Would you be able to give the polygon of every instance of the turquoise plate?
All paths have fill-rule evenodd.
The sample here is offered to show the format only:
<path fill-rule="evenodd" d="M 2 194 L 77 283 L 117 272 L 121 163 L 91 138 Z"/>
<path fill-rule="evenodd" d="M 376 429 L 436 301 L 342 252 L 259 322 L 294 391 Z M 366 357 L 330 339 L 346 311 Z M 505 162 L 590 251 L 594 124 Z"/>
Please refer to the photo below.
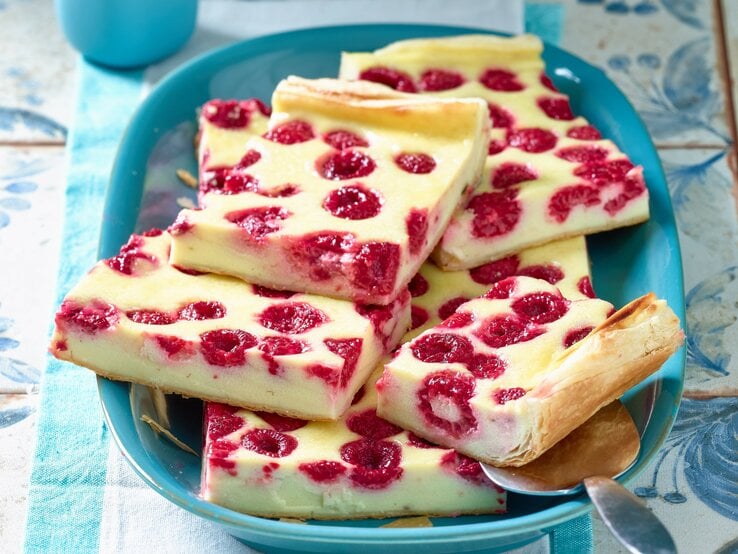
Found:
<path fill-rule="evenodd" d="M 196 107 L 214 97 L 237 98 L 256 96 L 268 101 L 277 81 L 293 73 L 310 78 L 336 75 L 340 50 L 370 51 L 400 39 L 451 35 L 482 31 L 465 28 L 417 25 L 361 25 L 302 30 L 256 38 L 203 55 L 170 74 L 147 96 L 134 116 L 121 142 L 107 195 L 99 256 L 113 256 L 133 230 L 168 225 L 178 210 L 176 198 L 194 194 L 176 181 L 174 170 L 181 167 L 196 172 L 192 148 Z M 388 529 L 379 527 L 387 521 L 313 522 L 303 525 L 248 516 L 205 502 L 199 496 L 200 459 L 183 451 L 152 432 L 139 418 L 153 408 L 146 388 L 100 379 L 99 389 L 107 420 L 117 443 L 140 476 L 160 494 L 189 511 L 214 522 L 247 543 L 267 552 L 414 552 L 422 545 L 424 552 L 489 551 L 514 547 L 535 540 L 561 523 L 587 512 L 591 506 L 585 495 L 559 499 L 510 495 L 508 515 L 435 518 L 433 528 Z M 602 71 L 557 48 L 547 45 L 544 54 L 548 72 L 558 88 L 570 96 L 574 111 L 585 116 L 644 168 L 651 195 L 651 219 L 645 224 L 588 238 L 594 271 L 593 280 L 599 295 L 618 305 L 651 290 L 666 300 L 683 321 L 684 307 L 680 252 L 669 194 L 659 159 L 645 128 L 630 104 Z M 644 437 L 642 450 L 636 466 L 621 479 L 626 483 L 643 470 L 662 444 L 674 420 L 682 392 L 684 350 L 670 359 L 658 373 L 626 394 L 625 403 L 637 419 L 643 419 L 651 398 L 656 405 Z M 174 426 L 173 432 L 196 450 L 200 448 L 200 402 L 170 397 L 169 414 Z"/>

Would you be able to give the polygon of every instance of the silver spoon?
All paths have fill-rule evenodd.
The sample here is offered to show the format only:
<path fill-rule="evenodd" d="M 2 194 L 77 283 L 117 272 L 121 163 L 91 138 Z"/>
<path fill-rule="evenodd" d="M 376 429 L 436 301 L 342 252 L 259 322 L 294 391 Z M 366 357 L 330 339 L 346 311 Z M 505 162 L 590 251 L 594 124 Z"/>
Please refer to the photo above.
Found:
<path fill-rule="evenodd" d="M 614 480 L 634 464 L 640 449 L 640 436 L 633 420 L 628 411 L 618 400 L 604 407 L 581 426 L 536 460 L 520 467 L 496 467 L 485 464 L 480 464 L 487 477 L 508 491 L 521 494 L 554 496 L 576 494 L 585 488 L 601 518 L 617 540 L 632 553 L 676 554 L 676 547 L 668 531 L 653 513 L 634 495 Z"/>

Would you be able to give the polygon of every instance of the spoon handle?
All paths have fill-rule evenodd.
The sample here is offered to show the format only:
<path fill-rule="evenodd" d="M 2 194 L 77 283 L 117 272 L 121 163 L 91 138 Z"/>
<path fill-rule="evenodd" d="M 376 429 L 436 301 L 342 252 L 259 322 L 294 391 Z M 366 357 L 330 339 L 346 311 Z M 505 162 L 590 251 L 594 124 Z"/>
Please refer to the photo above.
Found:
<path fill-rule="evenodd" d="M 658 518 L 634 495 L 617 482 L 609 478 L 596 476 L 587 478 L 583 481 L 590 498 L 602 519 L 615 538 L 631 552 L 635 554 L 676 554 L 676 547 L 668 531 Z"/>

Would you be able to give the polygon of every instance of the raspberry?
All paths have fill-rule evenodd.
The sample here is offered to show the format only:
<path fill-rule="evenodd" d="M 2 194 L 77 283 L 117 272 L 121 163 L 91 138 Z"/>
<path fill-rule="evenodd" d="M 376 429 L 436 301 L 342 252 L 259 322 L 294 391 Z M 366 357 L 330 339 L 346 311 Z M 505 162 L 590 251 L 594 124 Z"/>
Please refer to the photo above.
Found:
<path fill-rule="evenodd" d="M 316 163 L 316 168 L 319 174 L 326 179 L 333 180 L 342 180 L 353 179 L 367 176 L 373 172 L 376 166 L 375 162 L 372 158 L 360 151 L 351 149 L 329 153 L 321 157 Z"/>
<path fill-rule="evenodd" d="M 503 235 L 512 231 L 517 225 L 521 215 L 522 209 L 517 200 L 517 190 L 513 188 L 498 192 L 491 192 L 478 194 L 471 199 L 466 209 L 474 212 L 474 217 L 472 223 L 472 232 L 475 237 L 483 237 L 488 238 Z"/>
<path fill-rule="evenodd" d="M 383 202 L 383 198 L 377 191 L 366 188 L 359 184 L 354 184 L 341 187 L 330 192 L 325 198 L 322 204 L 323 208 L 335 216 L 343 219 L 358 220 L 367 219 L 375 216 L 379 214 L 381 210 Z"/>
<path fill-rule="evenodd" d="M 341 379 L 341 372 L 337 368 L 328 366 L 321 364 L 313 364 L 305 368 L 306 373 L 311 376 L 314 376 L 322 380 L 331 387 L 335 388 L 339 383 Z"/>
<path fill-rule="evenodd" d="M 152 228 L 148 230 L 141 233 L 141 236 L 146 237 L 155 237 L 160 236 L 163 234 L 163 230 L 158 228 Z"/>
<path fill-rule="evenodd" d="M 293 214 L 283 208 L 274 206 L 272 207 L 258 207 L 230 212 L 225 215 L 225 219 L 239 226 L 252 238 L 256 240 L 260 240 L 265 236 L 280 230 L 281 226 L 280 222 Z"/>
<path fill-rule="evenodd" d="M 568 310 L 568 302 L 561 296 L 546 292 L 535 292 L 521 297 L 512 302 L 511 307 L 517 315 L 526 320 L 536 324 L 546 324 L 557 320 L 564 316 Z"/>
<path fill-rule="evenodd" d="M 170 264 L 171 267 L 180 272 L 188 275 L 195 276 L 204 275 L 207 273 L 200 271 L 186 268 L 176 264 Z"/>
<path fill-rule="evenodd" d="M 556 156 L 571 162 L 584 163 L 589 163 L 602 161 L 606 159 L 609 153 L 607 149 L 594 145 L 589 145 L 587 146 L 575 146 L 564 148 L 556 152 Z"/>
<path fill-rule="evenodd" d="M 515 118 L 507 109 L 503 108 L 496 104 L 492 103 L 488 103 L 488 111 L 491 124 L 493 128 L 512 128 L 515 122 Z"/>
<path fill-rule="evenodd" d="M 574 175 L 583 179 L 590 181 L 598 186 L 605 186 L 609 184 L 623 181 L 628 173 L 634 166 L 629 160 L 623 159 L 608 161 L 599 161 L 585 164 L 577 167 L 574 171 Z"/>
<path fill-rule="evenodd" d="M 622 185 L 622 192 L 615 197 L 607 201 L 603 207 L 607 213 L 613 216 L 624 207 L 631 200 L 638 197 L 646 191 L 645 183 L 639 178 L 626 178 Z"/>
<path fill-rule="evenodd" d="M 177 358 L 180 353 L 186 355 L 194 354 L 193 342 L 175 336 L 155 335 L 154 337 L 159 347 L 166 352 L 168 358 Z"/>
<path fill-rule="evenodd" d="M 170 235 L 175 236 L 181 235 L 186 233 L 191 230 L 195 226 L 186 217 L 182 215 L 178 215 L 174 222 L 167 229 Z"/>
<path fill-rule="evenodd" d="M 418 306 L 412 305 L 411 308 L 411 329 L 416 329 L 424 325 L 429 319 L 429 315 L 428 311 L 423 308 Z"/>
<path fill-rule="evenodd" d="M 408 288 L 412 297 L 418 297 L 424 295 L 428 291 L 429 287 L 428 281 L 418 272 L 411 280 L 408 285 Z"/>
<path fill-rule="evenodd" d="M 399 91 L 404 92 L 412 93 L 416 92 L 416 88 L 411 77 L 405 73 L 391 68 L 380 66 L 376 66 L 364 70 L 359 74 L 359 79 L 379 83 Z"/>
<path fill-rule="evenodd" d="M 568 137 L 580 140 L 601 140 L 602 137 L 599 131 L 594 127 L 590 125 L 583 125 L 570 128 L 566 133 L 567 137 Z"/>
<path fill-rule="evenodd" d="M 168 313 L 155 310 L 140 309 L 142 310 L 130 310 L 125 313 L 127 318 L 136 323 L 152 325 L 166 325 L 174 323 L 176 319 L 174 316 Z"/>
<path fill-rule="evenodd" d="M 600 203 L 600 195 L 598 190 L 588 185 L 572 185 L 557 190 L 552 196 L 548 204 L 548 215 L 561 224 L 567 219 L 572 209 L 579 205 L 590 207 Z"/>
<path fill-rule="evenodd" d="M 271 356 L 279 356 L 299 354 L 310 350 L 310 347 L 304 342 L 287 337 L 279 336 L 268 336 L 261 339 L 258 347 L 262 352 Z"/>
<path fill-rule="evenodd" d="M 356 392 L 352 400 L 351 404 L 352 406 L 358 404 L 364 397 L 366 393 L 366 389 L 364 385 L 362 385 Z"/>
<path fill-rule="evenodd" d="M 555 86 L 550 78 L 545 73 L 541 73 L 539 79 L 541 84 L 545 87 L 555 92 L 558 92 L 558 90 Z"/>
<path fill-rule="evenodd" d="M 426 363 L 467 363 L 473 356 L 473 347 L 469 339 L 462 336 L 450 333 L 432 333 L 422 336 L 411 345 L 411 350 L 416 359 Z"/>
<path fill-rule="evenodd" d="M 520 262 L 519 258 L 514 254 L 505 258 L 487 263 L 469 270 L 469 274 L 472 280 L 483 285 L 490 285 L 510 276 L 516 275 Z"/>
<path fill-rule="evenodd" d="M 432 172 L 436 166 L 435 160 L 430 156 L 424 153 L 401 153 L 394 158 L 396 165 L 406 172 L 413 174 L 427 174 Z"/>
<path fill-rule="evenodd" d="M 382 336 L 384 327 L 388 321 L 393 317 L 391 306 L 386 306 L 363 304 L 356 304 L 355 309 L 361 316 L 370 320 L 374 328 L 375 332 L 378 336 Z"/>
<path fill-rule="evenodd" d="M 586 326 L 581 328 L 572 330 L 568 332 L 564 338 L 563 343 L 564 348 L 568 348 L 585 338 L 595 328 L 592 326 Z"/>
<path fill-rule="evenodd" d="M 369 242 L 362 244 L 350 267 L 351 281 L 355 286 L 368 292 L 382 295 L 392 293 L 400 263 L 400 250 L 398 245 L 385 242 Z"/>
<path fill-rule="evenodd" d="M 470 375 L 447 370 L 427 374 L 420 390 L 417 394 L 418 407 L 426 422 L 436 428 L 457 439 L 476 430 L 478 425 L 469 402 L 474 393 L 475 387 L 475 379 Z"/>
<path fill-rule="evenodd" d="M 353 414 L 347 419 L 346 424 L 349 430 L 368 439 L 375 440 L 379 440 L 387 438 L 402 432 L 401 428 L 385 420 L 377 415 L 375 409 L 371 408 L 362 412 Z"/>
<path fill-rule="evenodd" d="M 277 290 L 262 286 L 253 284 L 255 285 L 251 285 L 253 293 L 257 295 L 262 297 L 273 298 L 282 298 L 286 299 L 292 297 L 296 293 L 291 291 L 287 291 Z"/>
<path fill-rule="evenodd" d="M 458 308 L 460 306 L 469 300 L 469 298 L 461 296 L 457 296 L 447 301 L 438 308 L 438 314 L 441 320 L 445 320 L 451 316 Z"/>
<path fill-rule="evenodd" d="M 494 155 L 499 153 L 503 151 L 506 147 L 506 143 L 502 141 L 494 139 L 490 141 L 488 149 L 488 155 Z"/>
<path fill-rule="evenodd" d="M 578 281 L 577 286 L 577 290 L 585 296 L 590 298 L 594 298 L 596 297 L 592 286 L 590 278 L 588 276 L 584 276 Z"/>
<path fill-rule="evenodd" d="M 538 153 L 550 150 L 556 146 L 557 138 L 553 133 L 547 130 L 538 128 L 524 128 L 508 132 L 507 139 L 508 145 L 530 153 Z"/>
<path fill-rule="evenodd" d="M 526 394 L 525 390 L 519 387 L 513 387 L 515 388 L 498 389 L 492 393 L 492 397 L 498 405 L 503 405 L 509 401 L 515 400 L 522 397 Z"/>
<path fill-rule="evenodd" d="M 157 264 L 158 260 L 155 256 L 143 252 L 139 249 L 143 244 L 143 240 L 138 235 L 133 235 L 126 244 L 122 246 L 119 254 L 106 260 L 106 264 L 112 269 L 126 275 L 132 275 L 136 264 L 136 260 L 145 260 L 153 264 Z"/>
<path fill-rule="evenodd" d="M 575 117 L 571 109 L 568 99 L 564 98 L 544 97 L 538 99 L 537 103 L 538 105 L 548 117 L 557 120 L 571 120 Z"/>
<path fill-rule="evenodd" d="M 181 320 L 202 320 L 219 319 L 225 317 L 226 313 L 226 309 L 224 305 L 216 301 L 198 301 L 187 304 L 178 311 L 178 318 Z"/>
<path fill-rule="evenodd" d="M 499 348 L 531 340 L 541 334 L 544 330 L 529 326 L 517 316 L 511 314 L 509 315 L 500 315 L 491 317 L 484 321 L 480 327 L 475 333 L 477 337 L 490 347 Z"/>
<path fill-rule="evenodd" d="M 354 235 L 347 233 L 342 235 L 335 233 L 317 233 L 311 235 L 307 235 L 295 243 L 291 250 L 291 254 L 296 258 L 298 262 L 309 265 L 311 278 L 317 281 L 329 279 L 334 274 L 342 273 L 342 256 L 354 247 Z"/>
<path fill-rule="evenodd" d="M 496 282 L 484 296 L 485 298 L 492 299 L 507 299 L 511 297 L 517 285 L 517 281 L 513 278 L 509 277 Z"/>
<path fill-rule="evenodd" d="M 340 456 L 344 461 L 353 465 L 349 477 L 354 484 L 372 490 L 384 489 L 400 477 L 403 471 L 399 466 L 401 461 L 401 448 L 397 443 L 383 440 L 374 441 L 363 438 L 342 445 L 340 449 Z"/>
<path fill-rule="evenodd" d="M 315 134 L 310 124 L 304 121 L 298 120 L 292 120 L 276 126 L 263 135 L 265 139 L 285 145 L 290 145 L 305 142 L 314 138 Z"/>
<path fill-rule="evenodd" d="M 449 90 L 461 86 L 465 81 L 463 77 L 460 73 L 454 71 L 439 69 L 428 69 L 422 73 L 417 87 L 422 91 L 431 92 Z"/>
<path fill-rule="evenodd" d="M 323 135 L 323 140 L 329 145 L 339 150 L 342 150 L 354 147 L 368 147 L 369 143 L 365 139 L 354 133 L 346 130 L 335 130 Z"/>
<path fill-rule="evenodd" d="M 346 472 L 346 467 L 339 462 L 326 460 L 316 461 L 318 462 L 303 463 L 298 466 L 299 470 L 304 473 L 312 480 L 319 483 L 327 483 L 334 482 L 342 475 Z"/>
<path fill-rule="evenodd" d="M 442 448 L 420 437 L 412 432 L 408 432 L 408 444 L 414 447 L 423 449 L 438 448 Z"/>
<path fill-rule="evenodd" d="M 257 338 L 247 332 L 239 329 L 217 329 L 200 334 L 201 343 L 200 348 L 204 358 L 210 364 L 215 366 L 228 367 L 243 365 L 246 357 L 245 351 L 257 344 Z"/>
<path fill-rule="evenodd" d="M 327 338 L 323 341 L 329 351 L 343 358 L 344 362 L 339 381 L 340 386 L 344 387 L 349 383 L 354 372 L 361 353 L 363 341 L 361 338 L 335 339 Z"/>
<path fill-rule="evenodd" d="M 247 101 L 227 100 L 211 100 L 204 105 L 202 109 L 202 115 L 210 122 L 214 125 L 221 128 L 243 128 L 249 125 L 253 108 Z"/>
<path fill-rule="evenodd" d="M 428 226 L 427 213 L 427 209 L 422 209 L 412 208 L 405 221 L 409 239 L 409 250 L 412 255 L 416 255 L 420 253 L 425 245 Z"/>
<path fill-rule="evenodd" d="M 220 189 L 216 188 L 212 189 L 212 192 L 229 195 L 239 194 L 243 192 L 256 192 L 259 188 L 259 181 L 251 175 L 236 171 L 227 172 Z"/>
<path fill-rule="evenodd" d="M 257 428 L 251 430 L 245 434 L 241 440 L 241 445 L 245 448 L 263 455 L 275 458 L 280 458 L 288 455 L 292 453 L 298 445 L 298 441 L 293 436 L 287 435 L 275 430 L 269 429 L 261 429 Z"/>
<path fill-rule="evenodd" d="M 438 325 L 440 327 L 452 329 L 461 328 L 465 327 L 471 324 L 475 319 L 472 313 L 466 312 L 458 312 L 451 315 Z"/>
<path fill-rule="evenodd" d="M 261 158 L 261 153 L 253 149 L 249 149 L 242 157 L 238 163 L 234 167 L 234 169 L 244 169 L 258 162 Z"/>
<path fill-rule="evenodd" d="M 206 402 L 205 406 L 207 426 L 207 437 L 213 441 L 231 434 L 242 428 L 244 424 L 244 419 L 239 416 L 235 415 L 238 408 L 214 402 Z"/>
<path fill-rule="evenodd" d="M 564 273 L 560 268 L 552 264 L 547 264 L 545 265 L 534 265 L 525 267 L 518 271 L 517 275 L 527 276 L 544 280 L 551 284 L 555 284 L 564 278 Z"/>
<path fill-rule="evenodd" d="M 309 422 L 301 419 L 289 417 L 278 414 L 259 411 L 254 411 L 255 414 L 276 431 L 281 432 L 287 432 L 294 431 L 303 427 Z"/>
<path fill-rule="evenodd" d="M 520 91 L 526 87 L 519 82 L 516 75 L 512 72 L 502 69 L 494 69 L 490 68 L 485 70 L 479 78 L 482 85 L 491 90 L 509 92 Z"/>
<path fill-rule="evenodd" d="M 199 193 L 202 195 L 213 191 L 217 193 L 221 191 L 224 185 L 225 178 L 230 174 L 231 169 L 223 167 L 221 168 L 215 168 L 208 170 L 206 178 L 204 175 L 199 184 Z M 169 231 L 171 234 L 171 225 Z"/>
<path fill-rule="evenodd" d="M 88 306 L 82 306 L 73 301 L 65 300 L 61 306 L 55 317 L 55 321 L 58 326 L 63 327 L 65 323 L 72 325 L 78 328 L 87 334 L 94 334 L 98 332 L 113 327 L 119 320 L 118 310 L 112 305 L 95 300 Z"/>
<path fill-rule="evenodd" d="M 506 369 L 506 363 L 500 358 L 493 354 L 475 354 L 471 360 L 467 365 L 467 369 L 478 379 L 495 379 L 502 375 Z"/>
<path fill-rule="evenodd" d="M 478 485 L 486 485 L 490 482 L 485 476 L 480 465 L 477 461 L 455 451 L 456 450 L 452 450 L 443 455 L 440 461 L 441 467 L 452 472 L 457 474 L 465 480 Z"/>
<path fill-rule="evenodd" d="M 288 303 L 277 304 L 267 307 L 258 317 L 260 324 L 264 327 L 277 332 L 287 334 L 301 334 L 321 325 L 328 321 L 328 317 L 320 310 L 307 303 L 301 302 L 292 302 Z"/>
<path fill-rule="evenodd" d="M 507 162 L 502 164 L 494 170 L 491 181 L 493 188 L 502 189 L 527 181 L 538 179 L 538 173 L 528 164 L 520 164 L 512 162 Z"/>

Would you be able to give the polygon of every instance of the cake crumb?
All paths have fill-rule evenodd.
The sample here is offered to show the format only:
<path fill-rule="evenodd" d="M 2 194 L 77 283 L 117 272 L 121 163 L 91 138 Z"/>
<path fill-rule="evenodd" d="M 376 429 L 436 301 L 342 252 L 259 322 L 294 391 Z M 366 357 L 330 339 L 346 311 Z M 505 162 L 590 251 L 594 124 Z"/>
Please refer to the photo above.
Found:
<path fill-rule="evenodd" d="M 381 526 L 383 528 L 409 528 L 432 527 L 433 525 L 432 521 L 427 516 L 420 516 L 416 517 L 401 518 Z"/>
<path fill-rule="evenodd" d="M 193 200 L 187 197 L 178 197 L 176 200 L 177 205 L 182 208 L 188 209 L 192 209 L 196 208 L 196 206 Z"/>
<path fill-rule="evenodd" d="M 188 171 L 184 169 L 177 169 L 176 172 L 177 177 L 186 185 L 192 188 L 197 189 L 198 185 L 197 179 Z"/>
<path fill-rule="evenodd" d="M 174 444 L 181 449 L 194 455 L 199 457 L 198 453 L 182 441 L 175 436 L 168 430 L 152 418 L 146 414 L 140 415 L 140 420 L 147 424 L 158 434 L 162 434 Z"/>

